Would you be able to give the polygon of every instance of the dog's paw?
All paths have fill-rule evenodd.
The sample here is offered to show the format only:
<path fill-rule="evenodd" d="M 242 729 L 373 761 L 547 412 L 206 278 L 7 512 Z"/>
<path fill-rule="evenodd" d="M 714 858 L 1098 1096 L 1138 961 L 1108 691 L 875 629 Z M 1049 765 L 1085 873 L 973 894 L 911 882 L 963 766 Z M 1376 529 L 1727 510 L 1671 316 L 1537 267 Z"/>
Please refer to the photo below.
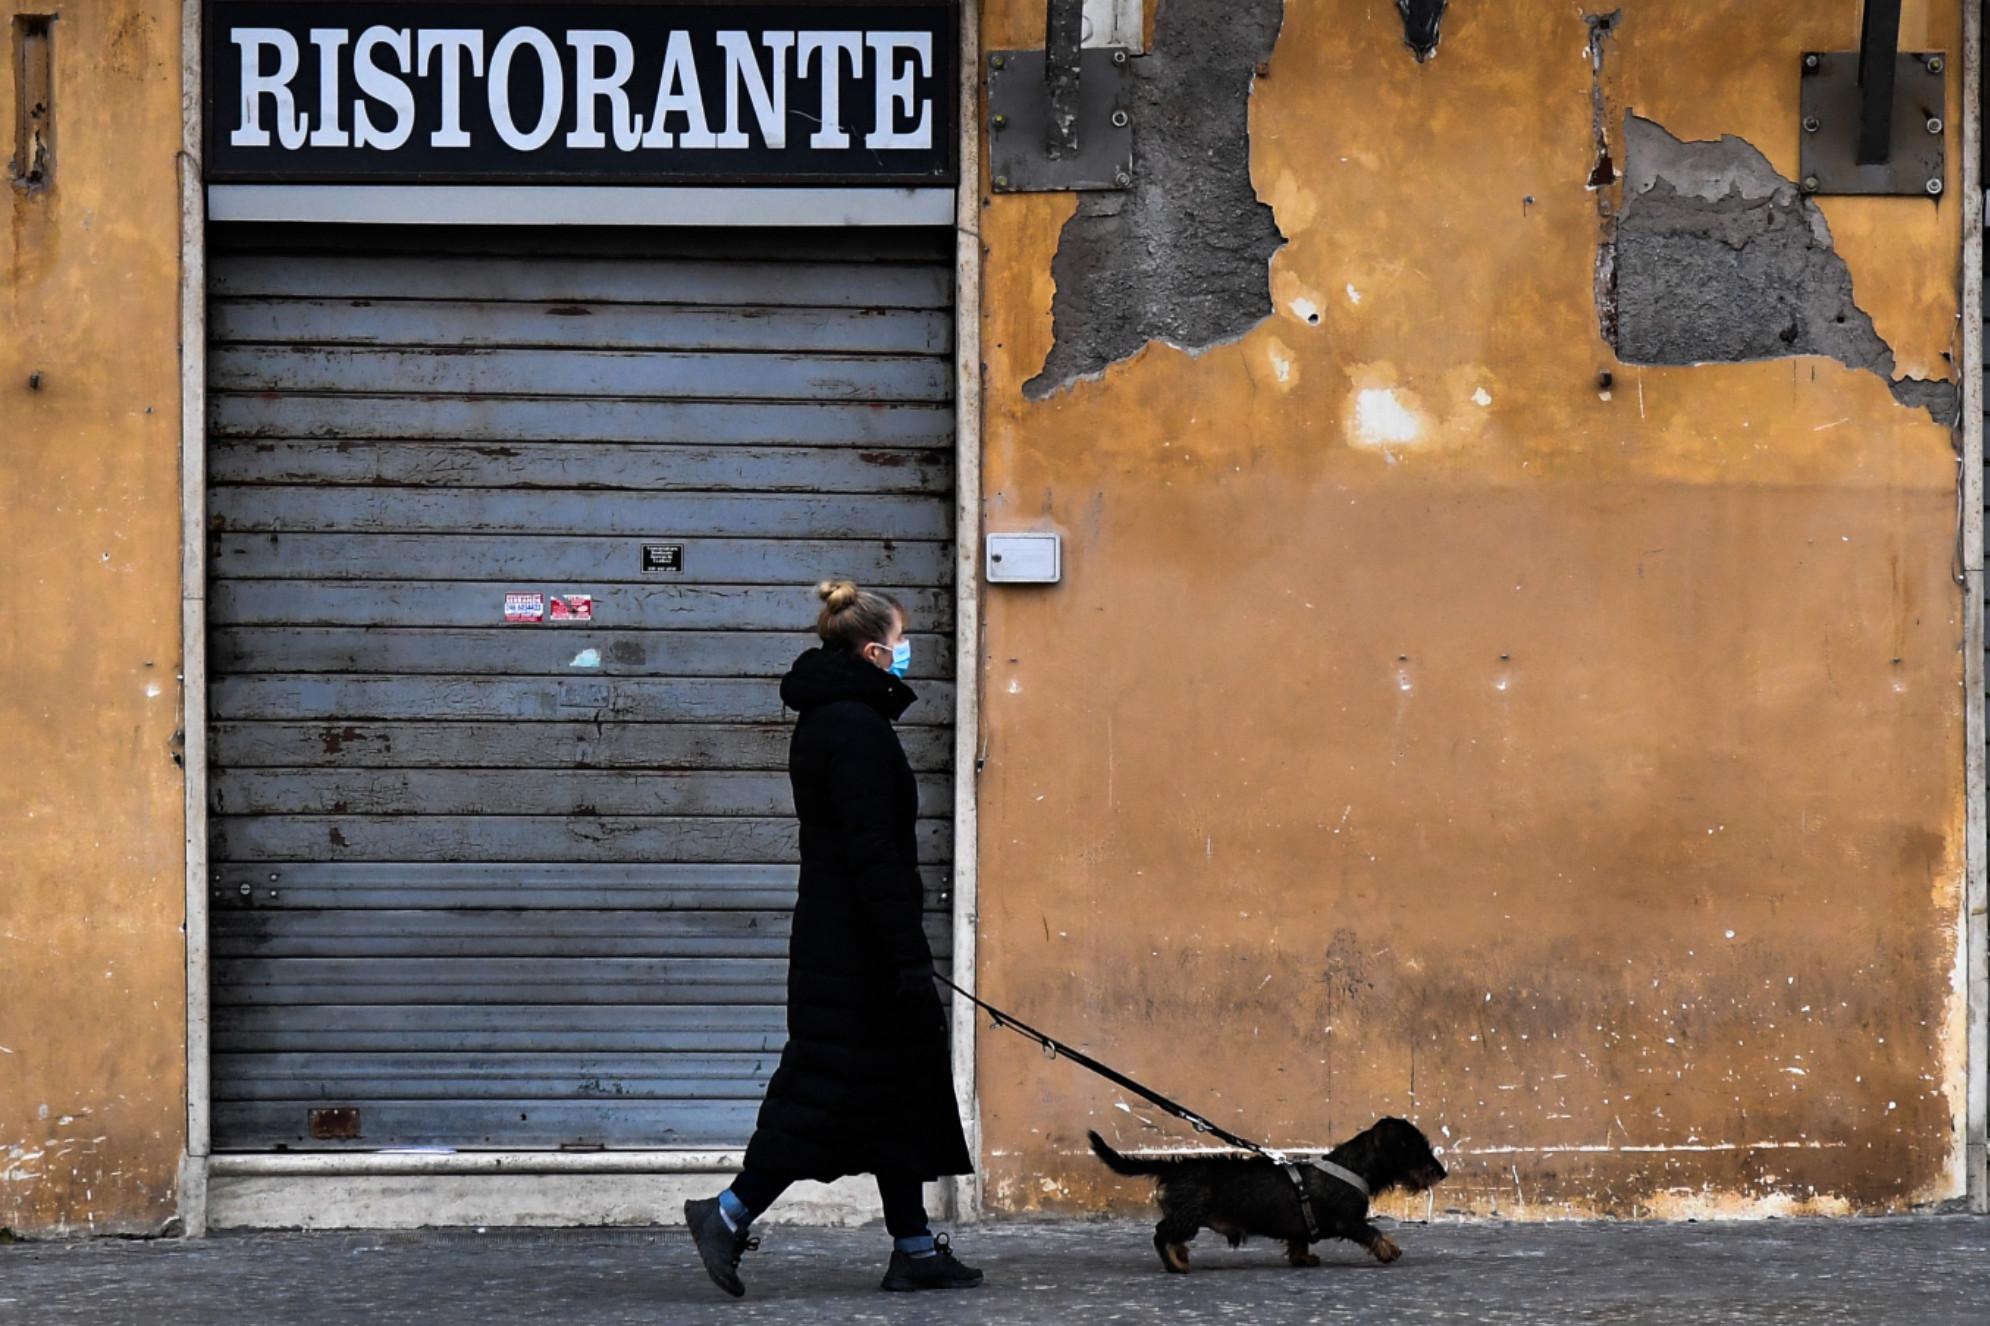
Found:
<path fill-rule="evenodd" d="M 1385 1264 L 1391 1264 L 1402 1256 L 1401 1248 L 1389 1237 L 1384 1235 L 1379 1237 L 1370 1245 L 1369 1250 L 1378 1262 Z"/>
<path fill-rule="evenodd" d="M 1185 1274 L 1190 1270 L 1188 1245 L 1181 1243 L 1163 1245 L 1161 1252 L 1162 1259 L 1167 1269 L 1172 1273 Z"/>
<path fill-rule="evenodd" d="M 1322 1259 L 1316 1254 L 1306 1252 L 1289 1255 L 1289 1261 L 1292 1266 L 1299 1268 L 1315 1268 L 1322 1265 Z"/>

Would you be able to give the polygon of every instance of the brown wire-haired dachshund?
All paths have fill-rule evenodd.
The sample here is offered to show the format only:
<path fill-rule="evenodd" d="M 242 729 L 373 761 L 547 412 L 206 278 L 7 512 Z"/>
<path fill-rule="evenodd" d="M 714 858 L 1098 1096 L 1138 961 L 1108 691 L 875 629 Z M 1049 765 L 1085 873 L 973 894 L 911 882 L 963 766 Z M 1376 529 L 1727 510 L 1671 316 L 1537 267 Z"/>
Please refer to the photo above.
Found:
<path fill-rule="evenodd" d="M 1233 1248 L 1252 1235 L 1282 1239 L 1294 1266 L 1318 1266 L 1297 1194 L 1288 1174 L 1270 1161 L 1257 1157 L 1221 1156 L 1141 1160 L 1122 1156 L 1094 1132 L 1088 1134 L 1093 1151 L 1117 1174 L 1154 1177 L 1161 1216 L 1153 1241 L 1167 1270 L 1182 1274 L 1189 1270 L 1188 1244 L 1203 1227 L 1225 1236 Z M 1393 1262 L 1402 1254 L 1397 1244 L 1366 1221 L 1370 1196 L 1396 1188 L 1422 1192 L 1447 1176 L 1423 1132 L 1406 1120 L 1387 1116 L 1330 1152 L 1326 1158 L 1364 1178 L 1371 1192 L 1366 1196 L 1343 1180 L 1302 1164 L 1300 1168 L 1323 1238 L 1340 1238 L 1359 1243 L 1381 1263 Z"/>

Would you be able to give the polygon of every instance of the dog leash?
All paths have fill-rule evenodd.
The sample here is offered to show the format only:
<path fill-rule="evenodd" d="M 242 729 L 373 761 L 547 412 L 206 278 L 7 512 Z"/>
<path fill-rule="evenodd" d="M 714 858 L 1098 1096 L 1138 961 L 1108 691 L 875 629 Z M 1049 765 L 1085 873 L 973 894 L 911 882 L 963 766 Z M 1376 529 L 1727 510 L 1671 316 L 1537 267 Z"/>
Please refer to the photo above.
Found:
<path fill-rule="evenodd" d="M 1371 1191 L 1364 1177 L 1327 1159 L 1296 1161 L 1282 1152 L 1238 1135 L 1094 1058 L 1063 1043 L 989 1003 L 935 972 L 935 979 L 991 1016 L 997 1025 L 1011 1030 L 1038 1044 L 1053 1056 L 1061 1055 L 1189 1124 L 1195 1132 L 1209 1134 L 1233 1146 L 1276 1164 L 1293 1184 L 1310 1240 L 1317 1241 L 1322 1237 L 1319 1222 L 1301 1172 L 1302 1165 L 1318 1170 L 1345 1183 L 1367 1198 Z"/>

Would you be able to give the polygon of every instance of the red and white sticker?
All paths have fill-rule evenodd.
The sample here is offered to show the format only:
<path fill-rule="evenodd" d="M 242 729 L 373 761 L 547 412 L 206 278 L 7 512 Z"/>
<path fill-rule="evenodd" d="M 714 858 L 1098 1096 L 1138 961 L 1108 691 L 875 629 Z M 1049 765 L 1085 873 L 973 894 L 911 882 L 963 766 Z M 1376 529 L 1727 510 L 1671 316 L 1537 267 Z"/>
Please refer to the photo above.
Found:
<path fill-rule="evenodd" d="M 591 621 L 593 614 L 593 600 L 590 594 L 567 594 L 552 596 L 551 603 L 550 619 L 554 621 Z"/>
<path fill-rule="evenodd" d="M 545 595 L 538 593 L 506 593 L 504 604 L 504 620 L 511 623 L 540 622 L 546 617 Z"/>

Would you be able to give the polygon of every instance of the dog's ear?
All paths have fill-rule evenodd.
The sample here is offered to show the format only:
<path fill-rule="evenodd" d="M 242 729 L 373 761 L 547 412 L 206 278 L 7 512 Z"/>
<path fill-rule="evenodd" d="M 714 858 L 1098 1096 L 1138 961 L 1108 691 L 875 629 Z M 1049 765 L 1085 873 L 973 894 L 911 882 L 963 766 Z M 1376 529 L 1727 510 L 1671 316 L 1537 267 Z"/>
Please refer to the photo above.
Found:
<path fill-rule="evenodd" d="M 1387 1116 L 1379 1122 L 1378 1128 L 1392 1146 L 1408 1154 L 1429 1157 L 1434 1154 L 1428 1138 L 1414 1123 L 1394 1116 Z"/>

